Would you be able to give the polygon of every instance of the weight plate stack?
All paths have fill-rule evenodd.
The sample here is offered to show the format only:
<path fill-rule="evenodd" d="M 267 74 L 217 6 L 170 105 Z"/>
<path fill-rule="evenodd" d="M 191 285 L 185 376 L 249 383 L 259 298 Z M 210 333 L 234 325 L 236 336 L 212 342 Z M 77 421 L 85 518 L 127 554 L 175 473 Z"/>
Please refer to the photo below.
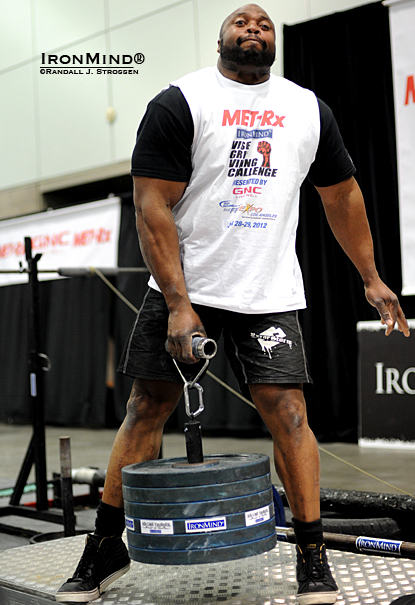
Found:
<path fill-rule="evenodd" d="M 276 543 L 275 522 L 269 458 L 261 454 L 220 454 L 211 456 L 199 464 L 189 464 L 185 458 L 155 460 L 128 466 L 122 470 L 123 488 L 127 533 L 130 555 L 133 560 L 146 563 L 180 565 L 218 562 L 260 554 L 274 548 Z"/>

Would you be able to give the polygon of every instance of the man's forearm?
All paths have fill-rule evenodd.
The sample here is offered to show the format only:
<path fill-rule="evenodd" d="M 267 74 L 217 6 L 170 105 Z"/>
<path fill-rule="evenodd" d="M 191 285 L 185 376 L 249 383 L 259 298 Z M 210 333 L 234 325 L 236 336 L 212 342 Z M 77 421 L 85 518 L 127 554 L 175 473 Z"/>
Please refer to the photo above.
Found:
<path fill-rule="evenodd" d="M 183 304 L 190 304 L 187 293 L 180 257 L 179 239 L 173 218 L 171 208 L 181 197 L 185 184 L 165 182 L 153 179 L 141 178 L 135 178 L 134 199 L 136 210 L 136 221 L 141 251 L 147 266 L 164 296 L 169 309 L 175 308 Z"/>
<path fill-rule="evenodd" d="M 156 207 L 144 213 L 137 211 L 137 229 L 142 253 L 147 266 L 164 296 L 169 309 L 189 301 L 180 260 L 179 242 L 176 228 L 170 211 L 164 212 Z"/>
<path fill-rule="evenodd" d="M 377 308 L 383 323 L 387 325 L 386 335 L 391 334 L 396 322 L 400 331 L 409 337 L 409 330 L 407 322 L 396 295 L 383 283 L 378 274 L 375 264 L 372 238 L 368 222 L 362 193 L 356 181 L 352 178 L 335 186 L 324 188 L 317 188 L 322 199 L 328 221 L 333 232 L 340 245 L 359 271 L 364 283 L 366 298 L 371 305 Z"/>
<path fill-rule="evenodd" d="M 373 280 L 379 278 L 375 264 L 372 238 L 367 218 L 363 197 L 357 182 L 353 178 L 340 184 L 334 188 L 317 188 L 322 198 L 327 219 L 334 235 L 342 248 L 358 270 L 366 286 L 370 285 Z"/>
<path fill-rule="evenodd" d="M 193 309 L 187 292 L 183 270 L 181 265 L 179 239 L 172 213 L 172 208 L 182 197 L 186 184 L 141 177 L 134 179 L 135 187 L 134 199 L 136 210 L 137 230 L 139 235 L 140 245 L 147 266 L 163 294 L 169 310 L 168 330 L 166 335 L 168 342 L 168 351 L 175 359 L 188 363 L 194 363 L 198 361 L 193 355 L 191 345 L 192 336 L 197 334 L 203 336 L 207 335 L 199 317 Z"/>

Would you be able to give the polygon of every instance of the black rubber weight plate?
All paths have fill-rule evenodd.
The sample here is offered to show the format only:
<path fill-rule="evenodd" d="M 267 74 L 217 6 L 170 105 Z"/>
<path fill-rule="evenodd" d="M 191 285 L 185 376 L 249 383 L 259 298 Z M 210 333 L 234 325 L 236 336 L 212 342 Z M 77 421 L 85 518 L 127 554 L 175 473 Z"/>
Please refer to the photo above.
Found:
<path fill-rule="evenodd" d="M 247 527 L 234 530 L 215 531 L 195 534 L 194 533 L 171 535 L 163 535 L 141 534 L 129 531 L 127 532 L 128 544 L 137 548 L 152 550 L 191 550 L 221 547 L 235 544 L 240 544 L 266 538 L 275 533 L 275 519 L 270 520 L 258 526 Z"/>
<path fill-rule="evenodd" d="M 134 526 L 127 525 L 127 528 L 137 533 L 141 533 L 140 519 L 147 520 L 152 520 L 173 521 L 174 530 L 174 534 L 186 534 L 186 521 L 193 519 L 209 519 L 219 517 L 224 517 L 226 521 L 226 526 L 227 530 L 246 528 L 246 513 L 253 513 L 257 511 L 261 513 L 254 516 L 258 519 L 255 524 L 260 524 L 264 522 L 260 520 L 269 515 L 269 519 L 274 519 L 275 514 L 273 504 L 268 502 L 264 506 L 253 509 L 238 509 L 244 511 L 228 515 L 224 514 L 220 511 L 214 515 L 189 515 L 176 518 L 170 518 L 163 516 L 156 516 L 154 509 L 157 505 L 155 505 L 146 511 L 149 516 L 137 517 L 128 513 L 127 509 L 125 509 L 126 517 Z M 183 509 L 180 513 L 184 514 Z M 275 519 L 273 522 L 275 527 Z"/>
<path fill-rule="evenodd" d="M 263 476 L 229 483 L 210 484 L 206 486 L 204 484 L 186 487 L 156 488 L 131 487 L 123 486 L 123 493 L 124 499 L 130 502 L 152 502 L 156 503 L 167 502 L 182 502 L 207 501 L 224 499 L 247 495 L 260 492 L 271 487 L 271 479 L 269 474 Z"/>
<path fill-rule="evenodd" d="M 129 551 L 131 559 L 135 561 L 152 564 L 175 565 L 184 565 L 210 563 L 219 562 L 238 559 L 260 554 L 268 551 L 274 548 L 276 544 L 276 535 L 274 530 L 272 535 L 262 539 L 240 544 L 228 546 L 194 550 L 161 550 L 155 551 L 137 548 L 133 546 L 129 545 Z"/>
<path fill-rule="evenodd" d="M 221 500 L 190 502 L 156 503 L 144 503 L 132 502 L 125 498 L 124 503 L 126 516 L 138 519 L 178 519 L 204 517 L 224 515 L 257 509 L 267 505 L 273 500 L 271 487 L 261 492 L 245 496 L 225 499 Z"/>
<path fill-rule="evenodd" d="M 157 488 L 202 485 L 208 485 L 233 481 L 238 481 L 264 475 L 270 472 L 270 464 L 269 457 L 262 454 L 216 454 L 207 457 L 203 465 L 189 465 L 186 458 L 164 459 L 149 461 L 124 467 L 122 471 L 123 485 L 134 487 L 152 487 Z"/>

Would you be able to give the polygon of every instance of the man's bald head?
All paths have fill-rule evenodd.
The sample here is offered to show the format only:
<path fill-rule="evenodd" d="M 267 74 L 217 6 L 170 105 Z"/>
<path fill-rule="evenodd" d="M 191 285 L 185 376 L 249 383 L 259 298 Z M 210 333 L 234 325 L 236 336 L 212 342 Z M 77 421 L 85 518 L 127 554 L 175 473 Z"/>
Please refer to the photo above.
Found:
<path fill-rule="evenodd" d="M 266 11 L 256 4 L 247 4 L 238 8 L 225 18 L 221 26 L 219 34 L 219 38 L 222 38 L 223 32 L 228 22 L 232 21 L 233 17 L 241 16 L 245 14 L 254 7 L 258 12 L 262 13 L 264 17 L 266 17 L 267 21 L 268 19 L 274 28 L 274 25 L 272 21 Z"/>

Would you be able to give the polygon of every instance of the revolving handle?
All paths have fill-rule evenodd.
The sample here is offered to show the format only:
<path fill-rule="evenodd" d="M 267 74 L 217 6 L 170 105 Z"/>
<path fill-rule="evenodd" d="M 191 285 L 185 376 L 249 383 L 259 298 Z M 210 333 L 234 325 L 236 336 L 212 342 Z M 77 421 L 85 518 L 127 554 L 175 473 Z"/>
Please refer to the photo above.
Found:
<path fill-rule="evenodd" d="M 211 339 L 204 337 L 196 336 L 192 336 L 192 352 L 195 358 L 211 359 L 214 357 L 217 351 L 217 345 L 215 341 Z"/>

